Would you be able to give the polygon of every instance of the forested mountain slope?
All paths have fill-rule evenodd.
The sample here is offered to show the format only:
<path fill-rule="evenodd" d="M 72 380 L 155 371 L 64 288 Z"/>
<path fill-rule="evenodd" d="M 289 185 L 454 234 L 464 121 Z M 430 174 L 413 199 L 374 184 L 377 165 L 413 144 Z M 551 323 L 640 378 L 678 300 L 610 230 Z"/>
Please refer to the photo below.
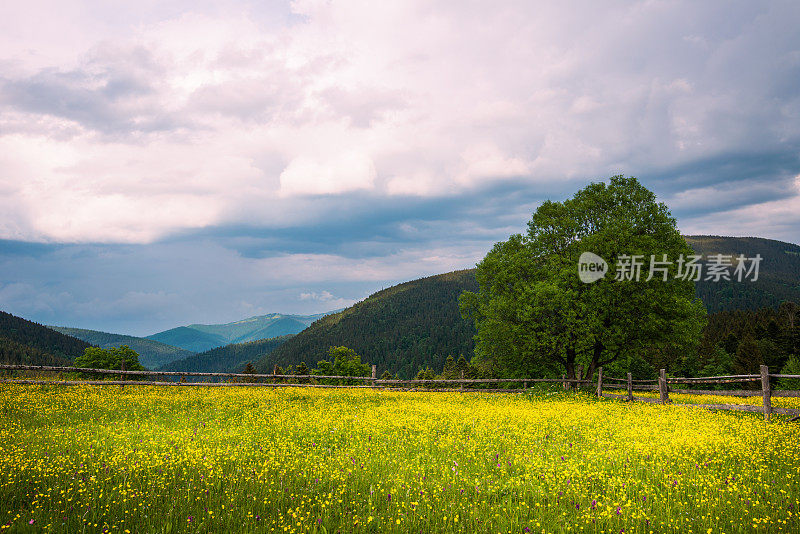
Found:
<path fill-rule="evenodd" d="M 718 254 L 752 257 L 759 253 L 762 257 L 758 280 L 754 282 L 723 281 L 715 282 L 702 280 L 696 283 L 696 292 L 710 313 L 721 311 L 742 309 L 753 310 L 767 306 L 776 307 L 783 301 L 791 301 L 800 302 L 800 246 L 780 241 L 751 237 L 686 236 L 687 241 L 697 254 L 702 254 L 705 261 L 709 255 Z"/>
<path fill-rule="evenodd" d="M 364 357 L 363 361 L 377 365 L 380 373 L 387 369 L 392 373 L 407 377 L 413 375 L 421 365 L 430 365 L 440 369 L 449 353 L 457 358 L 459 353 L 472 356 L 474 327 L 461 318 L 457 300 L 462 291 L 477 289 L 473 270 L 464 270 L 428 277 L 397 285 L 378 292 L 349 308 L 322 318 L 263 358 L 255 365 L 260 372 L 271 371 L 274 365 L 296 365 L 304 360 L 310 368 L 324 358 L 329 347 L 342 345 L 353 349 Z"/>
<path fill-rule="evenodd" d="M 205 372 L 241 372 L 247 362 L 255 362 L 265 357 L 293 336 L 281 336 L 273 338 L 243 343 L 231 344 L 187 357 L 183 359 L 166 364 L 160 369 L 167 371 Z"/>
<path fill-rule="evenodd" d="M 0 363 L 7 364 L 52 365 L 67 365 L 84 351 L 90 344 L 76 338 L 57 332 L 37 323 L 0 311 Z"/>

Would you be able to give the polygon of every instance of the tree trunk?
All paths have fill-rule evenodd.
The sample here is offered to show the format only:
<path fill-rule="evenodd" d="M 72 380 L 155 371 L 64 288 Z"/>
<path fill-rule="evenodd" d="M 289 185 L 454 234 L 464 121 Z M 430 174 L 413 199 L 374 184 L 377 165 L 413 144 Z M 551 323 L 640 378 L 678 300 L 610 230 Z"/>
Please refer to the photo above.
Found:
<path fill-rule="evenodd" d="M 568 348 L 566 352 L 566 360 L 565 365 L 566 369 L 567 379 L 575 379 L 575 362 L 576 354 L 574 348 Z M 571 389 L 575 388 L 576 383 L 568 382 L 568 387 Z"/>
<path fill-rule="evenodd" d="M 586 374 L 583 378 L 587 380 L 591 380 L 593 376 L 596 369 L 600 366 L 601 358 L 605 349 L 605 347 L 601 341 L 597 340 L 596 339 L 592 351 L 592 358 L 586 370 Z"/>
<path fill-rule="evenodd" d="M 592 359 L 586 371 L 586 373 L 584 377 L 582 377 L 586 380 L 590 380 L 591 381 L 593 376 L 596 369 L 596 366 L 598 362 L 593 359 Z"/>

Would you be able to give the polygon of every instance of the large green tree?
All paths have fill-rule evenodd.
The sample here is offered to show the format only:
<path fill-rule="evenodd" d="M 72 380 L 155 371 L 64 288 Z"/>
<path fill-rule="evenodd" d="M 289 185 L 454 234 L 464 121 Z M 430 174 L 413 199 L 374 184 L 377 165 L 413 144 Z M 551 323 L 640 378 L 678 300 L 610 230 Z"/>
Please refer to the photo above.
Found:
<path fill-rule="evenodd" d="M 138 353 L 125 344 L 121 346 L 104 349 L 97 347 L 89 347 L 85 349 L 84 354 L 76 358 L 74 363 L 75 367 L 94 369 L 107 369 L 111 370 L 124 369 L 130 371 L 142 371 L 146 369 L 139 363 Z M 113 375 L 98 375 L 94 373 L 81 373 L 85 377 L 89 376 L 94 377 L 108 378 Z M 126 379 L 141 378 L 136 375 L 128 375 Z"/>
<path fill-rule="evenodd" d="M 497 243 L 477 267 L 478 292 L 463 292 L 460 301 L 463 315 L 474 318 L 477 329 L 475 355 L 496 360 L 509 375 L 531 376 L 563 372 L 575 379 L 576 365 L 583 364 L 585 371 L 584 378 L 591 377 L 596 368 L 635 354 L 642 355 L 677 347 L 694 348 L 705 321 L 705 309 L 695 294 L 692 280 L 678 277 L 678 259 L 694 254 L 679 232 L 668 208 L 634 178 L 615 176 L 607 183 L 593 183 L 563 202 L 546 201 L 534 212 L 526 234 L 514 234 L 506 241 Z M 592 283 L 583 282 L 579 276 L 579 259 L 584 251 L 596 254 L 607 262 L 609 270 L 604 277 Z M 617 266 L 632 265 L 643 261 L 638 282 L 634 277 L 635 269 L 617 270 Z M 663 262 L 665 253 L 668 262 L 655 265 L 654 276 L 648 281 L 651 255 Z"/>

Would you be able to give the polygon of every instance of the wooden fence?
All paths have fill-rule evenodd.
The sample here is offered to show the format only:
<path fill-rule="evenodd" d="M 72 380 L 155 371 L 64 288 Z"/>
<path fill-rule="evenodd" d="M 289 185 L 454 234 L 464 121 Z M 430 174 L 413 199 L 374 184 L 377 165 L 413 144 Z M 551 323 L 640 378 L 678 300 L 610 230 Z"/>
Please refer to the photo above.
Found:
<path fill-rule="evenodd" d="M 800 410 L 795 409 L 772 407 L 771 397 L 800 397 L 800 390 L 772 390 L 770 379 L 777 378 L 800 379 L 800 375 L 770 374 L 767 366 L 761 365 L 759 374 L 747 375 L 731 375 L 693 378 L 667 377 L 665 370 L 661 368 L 658 380 L 633 380 L 630 372 L 625 379 L 603 376 L 603 369 L 599 368 L 597 384 L 597 397 L 616 398 L 629 401 L 640 401 L 665 404 L 672 404 L 668 393 L 720 396 L 747 397 L 762 396 L 762 405 L 716 404 L 676 404 L 683 406 L 690 406 L 721 410 L 731 410 L 763 413 L 765 420 L 769 421 L 772 413 L 793 416 L 793 420 L 797 420 L 800 415 Z M 744 390 L 721 390 L 673 389 L 669 384 L 716 384 L 743 383 L 760 382 L 760 389 Z M 603 388 L 606 381 L 611 382 L 613 388 L 627 388 L 627 393 L 622 395 L 603 393 Z M 659 391 L 658 399 L 633 395 L 633 391 Z"/>
<path fill-rule="evenodd" d="M 769 420 L 772 413 L 793 416 L 793 420 L 800 419 L 800 409 L 772 407 L 771 397 L 800 397 L 800 391 L 773 390 L 769 381 L 773 378 L 800 379 L 800 375 L 769 374 L 767 366 L 761 365 L 759 375 L 735 375 L 693 378 L 667 377 L 664 369 L 660 369 L 659 378 L 654 380 L 634 380 L 629 372 L 626 378 L 617 378 L 604 375 L 602 366 L 598 369 L 596 383 L 590 378 L 581 379 L 555 378 L 509 378 L 475 379 L 464 378 L 463 370 L 459 379 L 423 379 L 405 380 L 376 378 L 376 365 L 372 365 L 372 376 L 289 375 L 275 374 L 223 373 L 166 371 L 146 371 L 95 369 L 62 366 L 0 365 L 0 371 L 27 371 L 69 373 L 85 373 L 117 376 L 117 380 L 52 380 L 21 378 L 4 378 L 0 383 L 77 385 L 121 385 L 200 386 L 312 387 L 321 388 L 387 388 L 416 389 L 422 385 L 425 391 L 512 392 L 525 391 L 531 383 L 558 383 L 564 388 L 594 386 L 598 397 L 663 404 L 672 404 L 668 393 L 742 397 L 762 396 L 762 405 L 714 404 L 675 404 L 681 406 L 689 406 L 721 410 L 731 410 L 763 413 L 765 420 Z M 743 390 L 724 390 L 674 389 L 669 384 L 719 384 L 760 382 L 761 389 Z M 478 384 L 521 384 L 523 388 L 469 388 Z M 659 391 L 659 398 L 635 396 L 633 391 Z M 604 393 L 604 386 L 628 390 L 624 395 Z M 125 377 L 172 377 L 175 380 L 132 380 Z M 206 377 L 212 380 L 229 380 L 224 382 L 203 381 L 187 382 L 186 377 Z M 331 380 L 351 382 L 347 385 L 312 383 L 316 380 Z M 458 389 L 429 387 L 458 383 Z M 577 366 L 577 376 L 582 376 L 582 367 Z"/>
<path fill-rule="evenodd" d="M 424 391 L 473 391 L 496 392 L 518 392 L 527 389 L 529 383 L 559 383 L 566 389 L 571 385 L 591 385 L 592 381 L 588 379 L 544 378 L 495 378 L 477 379 L 465 378 L 462 370 L 461 378 L 453 379 L 414 379 L 410 380 L 390 379 L 379 379 L 376 375 L 376 365 L 372 366 L 372 376 L 339 376 L 317 375 L 226 373 L 201 372 L 117 370 L 72 367 L 67 366 L 0 365 L 0 371 L 27 371 L 111 375 L 118 378 L 114 380 L 56 380 L 16 378 L 0 379 L 1 383 L 78 385 L 82 384 L 97 385 L 154 385 L 177 386 L 220 386 L 311 387 L 325 388 L 350 387 L 375 388 L 393 387 L 402 388 L 424 386 Z M 497 388 L 489 389 L 464 387 L 478 384 L 521 384 L 523 388 Z M 213 380 L 227 379 L 227 382 L 198 381 L 192 382 L 186 381 L 186 377 L 206 377 Z M 350 382 L 350 385 L 336 385 L 311 382 L 319 380 L 335 380 L 339 382 Z M 125 378 L 156 377 L 172 377 L 173 381 L 161 380 L 157 381 Z M 459 384 L 458 388 L 437 388 L 429 386 Z"/>

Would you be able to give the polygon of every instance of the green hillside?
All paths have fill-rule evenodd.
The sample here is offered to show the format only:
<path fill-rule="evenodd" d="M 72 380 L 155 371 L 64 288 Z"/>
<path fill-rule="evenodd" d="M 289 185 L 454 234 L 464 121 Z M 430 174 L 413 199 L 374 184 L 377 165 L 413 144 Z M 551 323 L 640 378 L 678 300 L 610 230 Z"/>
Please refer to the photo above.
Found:
<path fill-rule="evenodd" d="M 147 368 L 154 369 L 171 362 L 192 356 L 193 352 L 156 341 L 150 339 L 83 329 L 51 326 L 50 328 L 64 334 L 80 339 L 98 347 L 105 348 L 118 347 L 122 345 L 127 345 L 138 353 L 140 363 Z"/>
<path fill-rule="evenodd" d="M 243 343 L 231 344 L 187 357 L 164 365 L 160 370 L 171 371 L 202 372 L 240 372 L 246 363 L 260 360 L 291 338 L 293 336 L 282 336 L 274 338 Z"/>
<path fill-rule="evenodd" d="M 269 314 L 223 324 L 194 324 L 171 329 L 146 337 L 149 339 L 195 352 L 201 352 L 233 343 L 240 343 L 296 334 L 303 330 L 313 322 L 327 314 L 301 315 Z"/>
<path fill-rule="evenodd" d="M 62 334 L 37 323 L 0 311 L 0 364 L 56 365 L 66 365 L 83 353 L 84 349 L 92 345 L 79 339 Z"/>
<path fill-rule="evenodd" d="M 458 357 L 461 352 L 469 359 L 473 354 L 473 326 L 461 319 L 457 303 L 458 295 L 464 290 L 476 290 L 474 270 L 463 270 L 404 283 L 378 292 L 352 307 L 319 320 L 257 363 L 259 371 L 270 371 L 274 365 L 296 365 L 302 360 L 311 366 L 324 357 L 328 347 L 342 345 L 352 348 L 362 355 L 364 361 L 378 365 L 380 375 L 386 369 L 405 378 L 411 377 L 420 367 L 430 365 L 435 371 L 440 371 L 448 354 Z M 754 310 L 765 306 L 776 307 L 784 300 L 800 302 L 800 245 L 758 238 L 739 238 L 704 236 L 687 236 L 687 241 L 698 254 L 744 254 L 749 258 L 761 253 L 762 259 L 758 281 L 728 282 L 699 281 L 696 285 L 697 293 L 710 312 L 741 309 Z"/>
<path fill-rule="evenodd" d="M 474 327 L 461 319 L 457 301 L 461 291 L 477 289 L 473 270 L 464 270 L 429 277 L 397 285 L 376 293 L 351 307 L 318 320 L 309 327 L 257 362 L 256 367 L 261 372 L 271 371 L 274 365 L 296 365 L 303 360 L 311 367 L 324 358 L 329 347 L 343 345 L 353 349 L 363 356 L 363 361 L 378 365 L 379 374 L 386 370 L 404 377 L 411 377 L 422 364 L 441 369 L 448 354 L 458 357 L 460 353 L 472 356 Z"/>
<path fill-rule="evenodd" d="M 762 258 L 758 280 L 754 282 L 721 281 L 717 282 L 701 281 L 696 284 L 696 291 L 710 313 L 729 310 L 753 310 L 765 307 L 776 307 L 783 301 L 800 302 L 800 246 L 779 241 L 751 237 L 687 236 L 686 240 L 696 253 L 706 257 L 713 254 L 737 255 L 742 254 L 750 258 L 759 253 Z"/>

